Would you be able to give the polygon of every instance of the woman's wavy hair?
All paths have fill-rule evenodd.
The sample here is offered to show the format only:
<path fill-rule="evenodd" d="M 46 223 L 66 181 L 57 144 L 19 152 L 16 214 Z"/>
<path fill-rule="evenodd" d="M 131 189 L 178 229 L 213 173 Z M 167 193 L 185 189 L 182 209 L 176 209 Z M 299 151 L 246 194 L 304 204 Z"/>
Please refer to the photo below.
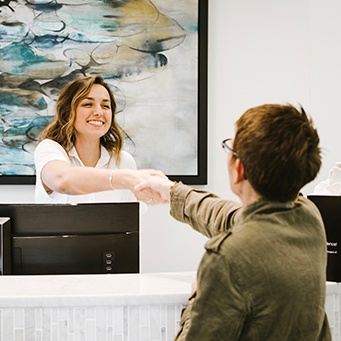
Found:
<path fill-rule="evenodd" d="M 46 139 L 50 139 L 57 142 L 68 152 L 71 150 L 75 143 L 74 124 L 76 116 L 76 109 L 81 100 L 85 98 L 94 84 L 102 85 L 108 92 L 110 97 L 112 116 L 111 124 L 107 133 L 100 138 L 100 142 L 113 157 L 114 157 L 118 163 L 120 159 L 120 153 L 122 149 L 124 141 L 124 136 L 122 131 L 116 122 L 116 113 L 117 107 L 115 98 L 109 86 L 101 76 L 93 76 L 89 77 L 77 78 L 65 86 L 62 90 L 56 102 L 56 113 L 47 127 L 39 134 L 39 141 Z"/>
<path fill-rule="evenodd" d="M 316 178 L 321 166 L 321 150 L 319 146 L 319 137 L 312 121 L 301 107 L 297 109 L 291 105 L 265 104 L 248 110 L 236 121 L 236 132 L 233 145 L 233 149 L 240 159 L 244 167 L 246 177 L 254 189 L 265 199 L 283 202 L 294 200 L 303 186 Z"/>

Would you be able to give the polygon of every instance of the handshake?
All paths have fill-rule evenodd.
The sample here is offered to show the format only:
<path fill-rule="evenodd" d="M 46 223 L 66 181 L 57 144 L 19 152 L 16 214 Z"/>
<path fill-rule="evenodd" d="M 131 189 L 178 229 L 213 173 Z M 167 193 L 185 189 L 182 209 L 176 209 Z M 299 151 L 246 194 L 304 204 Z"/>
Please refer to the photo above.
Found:
<path fill-rule="evenodd" d="M 174 183 L 161 171 L 150 169 L 144 169 L 140 170 L 132 171 L 132 175 L 131 184 L 130 188 L 136 197 L 138 201 L 144 202 L 148 204 L 152 204 L 169 203 L 170 199 L 170 191 Z"/>

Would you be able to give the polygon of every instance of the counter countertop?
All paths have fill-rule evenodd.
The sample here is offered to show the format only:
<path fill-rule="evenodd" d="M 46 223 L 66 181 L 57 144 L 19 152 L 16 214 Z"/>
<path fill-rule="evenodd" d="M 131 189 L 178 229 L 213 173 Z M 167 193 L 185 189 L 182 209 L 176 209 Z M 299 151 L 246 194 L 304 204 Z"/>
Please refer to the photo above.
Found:
<path fill-rule="evenodd" d="M 186 303 L 191 291 L 191 285 L 195 277 L 195 272 L 176 272 L 170 273 L 130 274 L 79 275 L 23 276 L 0 276 L 0 307 L 4 308 L 13 307 L 28 307 L 62 306 L 66 307 L 73 306 L 94 305 L 99 306 L 157 304 L 173 304 L 174 301 Z M 327 295 L 340 292 L 341 283 L 327 282 Z"/>
<path fill-rule="evenodd" d="M 195 277 L 195 272 L 181 272 L 177 273 L 123 274 L 86 275 L 16 276 L 0 276 L 0 308 L 17 307 L 43 307 L 62 306 L 66 307 L 75 306 L 94 305 L 98 306 L 127 305 L 158 304 L 173 304 L 174 301 L 186 303 L 191 291 L 191 284 Z"/>

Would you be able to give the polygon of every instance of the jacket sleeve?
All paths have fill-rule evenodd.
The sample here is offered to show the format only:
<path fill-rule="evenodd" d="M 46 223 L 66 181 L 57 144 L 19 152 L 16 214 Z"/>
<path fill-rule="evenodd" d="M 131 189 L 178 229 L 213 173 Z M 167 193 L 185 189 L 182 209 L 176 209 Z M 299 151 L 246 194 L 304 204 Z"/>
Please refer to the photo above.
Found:
<path fill-rule="evenodd" d="M 176 183 L 171 190 L 171 197 L 170 214 L 177 220 L 188 224 L 194 229 L 206 236 L 210 238 L 222 232 L 227 231 L 235 224 L 240 214 L 241 205 L 232 201 L 224 200 L 211 193 L 194 189 L 181 183 Z"/>

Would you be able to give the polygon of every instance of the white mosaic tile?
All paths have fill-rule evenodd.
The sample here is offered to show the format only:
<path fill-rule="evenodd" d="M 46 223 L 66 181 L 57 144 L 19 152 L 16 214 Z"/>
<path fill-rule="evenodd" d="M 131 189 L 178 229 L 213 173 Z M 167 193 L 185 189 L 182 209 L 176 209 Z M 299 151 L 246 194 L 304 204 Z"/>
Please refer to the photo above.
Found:
<path fill-rule="evenodd" d="M 0 341 L 164 341 L 173 340 L 176 331 L 178 327 L 176 323 L 176 311 L 181 311 L 182 306 L 170 306 L 152 305 L 150 306 L 108 307 L 44 308 L 16 308 L 0 309 Z"/>
<path fill-rule="evenodd" d="M 172 341 L 178 329 L 180 315 L 183 305 L 177 304 L 175 305 L 162 305 L 103 307 L 47 308 L 6 308 L 0 309 L 0 341 Z M 340 334 L 341 316 L 340 312 L 341 302 L 341 295 L 333 293 L 327 296 L 327 311 L 333 335 L 333 341 L 341 341 Z"/>

